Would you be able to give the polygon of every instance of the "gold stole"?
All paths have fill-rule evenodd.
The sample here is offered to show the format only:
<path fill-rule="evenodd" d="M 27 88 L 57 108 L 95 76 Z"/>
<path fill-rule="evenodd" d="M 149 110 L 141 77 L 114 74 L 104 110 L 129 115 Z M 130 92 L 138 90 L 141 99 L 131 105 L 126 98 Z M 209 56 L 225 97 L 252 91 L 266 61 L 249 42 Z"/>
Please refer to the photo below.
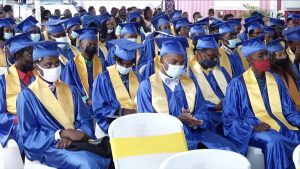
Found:
<path fill-rule="evenodd" d="M 49 40 L 50 38 L 49 39 L 48 27 L 46 25 L 44 32 L 43 30 L 43 35 L 45 40 Z"/>
<path fill-rule="evenodd" d="M 284 77 L 282 75 L 281 77 L 287 88 L 292 99 L 295 104 L 296 105 L 300 106 L 300 94 L 298 90 L 294 80 L 290 74 L 287 74 L 288 80 L 288 85 Z"/>
<path fill-rule="evenodd" d="M 291 62 L 294 63 L 295 57 L 295 55 L 291 50 L 289 46 L 286 50 L 287 53 Z M 299 70 L 300 65 L 296 65 Z"/>
<path fill-rule="evenodd" d="M 268 113 L 265 107 L 264 101 L 260 91 L 260 89 L 252 68 L 249 68 L 243 75 L 243 76 L 247 90 L 253 112 L 258 119 L 262 122 L 264 122 L 270 125 L 272 129 L 273 129 L 279 132 L 280 130 L 280 126 Z M 282 106 L 280 98 L 280 95 L 276 81 L 272 74 L 268 72 L 265 73 L 266 79 L 266 83 L 267 87 L 268 97 L 272 113 L 276 118 L 282 122 L 285 126 L 291 130 L 298 130 L 297 128 L 289 124 L 286 120 L 282 112 Z"/>
<path fill-rule="evenodd" d="M 129 94 L 128 92 L 117 70 L 115 65 L 113 65 L 107 68 L 112 84 L 115 94 L 121 106 L 121 108 L 132 109 L 136 109 L 136 106 L 134 100 L 136 96 L 139 84 L 137 77 L 133 71 L 132 70 L 129 74 Z"/>
<path fill-rule="evenodd" d="M 169 111 L 168 102 L 165 90 L 163 84 L 163 83 L 158 73 L 156 73 L 151 76 L 150 75 L 150 80 L 152 95 L 152 105 L 155 111 L 155 112 L 160 113 L 168 114 L 170 113 Z M 195 85 L 192 80 L 184 76 L 180 76 L 180 81 L 184 91 L 187 101 L 190 111 L 191 112 L 195 111 L 194 110 L 196 94 L 196 89 Z"/>
<path fill-rule="evenodd" d="M 21 85 L 19 77 L 15 65 L 12 65 L 9 69 L 5 74 L 6 88 L 6 101 L 7 111 L 10 113 L 15 115 L 16 113 L 16 102 L 18 94 L 21 92 Z"/>
<path fill-rule="evenodd" d="M 223 68 L 224 67 L 231 77 L 233 76 L 232 73 L 233 75 L 231 64 L 227 54 L 223 48 L 221 47 L 219 48 L 220 60 L 220 64 Z M 244 68 L 246 71 L 249 67 L 249 64 L 246 58 L 244 57 L 243 56 L 241 51 L 240 48 L 238 48 L 236 49 L 239 54 L 239 56 L 242 62 Z"/>
<path fill-rule="evenodd" d="M 140 53 L 138 49 L 136 49 L 136 66 L 138 66 L 138 64 L 140 57 Z"/>
<path fill-rule="evenodd" d="M 138 44 L 142 44 L 142 39 L 141 35 L 138 35 L 137 38 L 137 42 Z"/>
<path fill-rule="evenodd" d="M 102 52 L 104 56 L 105 59 L 107 59 L 108 53 L 108 51 L 105 45 L 107 43 L 103 42 L 104 43 L 99 42 L 98 44 L 99 48 Z"/>
<path fill-rule="evenodd" d="M 37 78 L 29 87 L 31 90 L 42 104 L 47 110 L 64 128 L 65 129 L 74 129 L 74 107 L 72 93 L 68 85 L 60 81 L 55 82 L 56 88 L 57 99 L 55 96 L 52 92 L 48 86 L 49 84 L 47 83 L 39 77 L 37 77 Z"/>
<path fill-rule="evenodd" d="M 75 57 L 79 52 L 80 54 L 80 52 L 77 48 L 70 44 L 69 45 L 69 46 Z M 59 56 L 59 60 L 64 64 L 62 65 L 66 65 L 66 64 L 69 60 L 64 56 L 61 54 Z"/>
<path fill-rule="evenodd" d="M 195 76 L 199 87 L 205 99 L 215 104 L 217 104 L 221 101 L 220 100 L 213 90 L 210 84 L 207 80 L 204 74 L 205 72 L 209 73 L 207 71 L 203 69 L 196 59 L 195 57 L 191 62 L 191 66 L 190 67 Z M 218 67 L 214 67 L 212 71 L 213 74 L 217 82 L 217 83 L 221 90 L 224 95 L 226 94 L 226 88 L 228 84 L 227 83 L 226 79 L 221 71 Z"/>
<path fill-rule="evenodd" d="M 0 48 L 0 67 L 6 67 L 7 66 L 6 57 L 4 51 L 3 50 L 5 49 Z"/>
<path fill-rule="evenodd" d="M 158 55 L 156 55 L 156 57 L 154 59 L 155 73 L 160 71 L 161 63 L 160 62 L 160 58 L 162 58 Z"/>
<path fill-rule="evenodd" d="M 175 28 L 173 24 L 171 24 L 170 27 L 172 35 L 176 36 L 174 35 L 176 35 L 175 30 Z"/>
<path fill-rule="evenodd" d="M 85 92 L 86 94 L 86 96 L 90 96 L 89 86 L 88 79 L 88 74 L 85 60 L 81 53 L 78 53 L 74 58 L 74 60 L 76 67 L 78 73 L 82 84 Z M 95 79 L 96 78 L 98 74 L 102 72 L 102 64 L 100 59 L 96 54 L 93 58 L 93 79 Z"/>

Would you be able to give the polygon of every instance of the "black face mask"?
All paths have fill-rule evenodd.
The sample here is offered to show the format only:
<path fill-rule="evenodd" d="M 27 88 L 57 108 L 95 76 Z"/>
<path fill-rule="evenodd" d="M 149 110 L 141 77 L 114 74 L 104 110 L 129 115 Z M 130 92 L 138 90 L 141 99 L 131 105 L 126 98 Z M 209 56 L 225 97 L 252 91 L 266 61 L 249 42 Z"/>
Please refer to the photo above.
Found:
<path fill-rule="evenodd" d="M 287 57 L 283 59 L 277 59 L 275 60 L 275 64 L 281 66 L 282 67 L 286 67 L 287 66 L 289 62 L 289 58 Z"/>
<path fill-rule="evenodd" d="M 88 46 L 85 48 L 85 52 L 89 58 L 91 58 L 95 55 L 97 51 L 97 47 L 95 46 Z"/>

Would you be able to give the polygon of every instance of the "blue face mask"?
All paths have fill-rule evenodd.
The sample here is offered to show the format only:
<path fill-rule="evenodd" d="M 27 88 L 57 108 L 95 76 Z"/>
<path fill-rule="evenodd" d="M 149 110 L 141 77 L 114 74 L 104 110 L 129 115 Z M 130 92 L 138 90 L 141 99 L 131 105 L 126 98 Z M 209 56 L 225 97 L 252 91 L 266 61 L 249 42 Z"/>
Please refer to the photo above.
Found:
<path fill-rule="evenodd" d="M 214 61 L 209 60 L 205 60 L 203 61 L 202 61 L 201 65 L 202 65 L 208 68 L 212 68 L 216 66 L 218 62 L 216 61 L 218 60 L 212 60 Z"/>

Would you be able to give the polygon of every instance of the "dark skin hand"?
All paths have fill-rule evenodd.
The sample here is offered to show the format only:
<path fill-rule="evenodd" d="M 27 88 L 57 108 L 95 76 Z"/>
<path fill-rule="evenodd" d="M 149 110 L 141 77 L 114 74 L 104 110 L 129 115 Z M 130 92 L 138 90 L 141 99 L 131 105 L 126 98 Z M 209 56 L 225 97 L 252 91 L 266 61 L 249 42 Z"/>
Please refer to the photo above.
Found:
<path fill-rule="evenodd" d="M 73 129 L 64 129 L 66 130 L 62 130 L 60 133 L 61 138 L 66 138 L 72 141 L 88 141 L 89 138 L 88 137 L 85 133 L 79 130 Z"/>
<path fill-rule="evenodd" d="M 134 109 L 123 109 L 122 114 L 123 115 L 127 115 L 136 113 L 138 112 Z"/>
<path fill-rule="evenodd" d="M 61 138 L 61 139 L 56 145 L 57 148 L 60 149 L 65 149 L 69 147 L 71 143 L 71 142 L 72 141 L 67 138 Z"/>
<path fill-rule="evenodd" d="M 266 131 L 270 129 L 270 127 L 267 123 L 263 122 L 262 123 L 254 126 L 254 130 L 257 132 L 261 132 Z"/>
<path fill-rule="evenodd" d="M 86 103 L 88 106 L 92 106 L 92 99 L 88 99 L 86 102 Z"/>
<path fill-rule="evenodd" d="M 223 98 L 222 101 L 221 99 L 219 103 L 215 105 L 215 110 L 218 111 L 222 111 L 223 107 Z"/>
<path fill-rule="evenodd" d="M 201 120 L 199 120 L 192 115 L 189 109 L 183 109 L 181 114 L 178 116 L 177 117 L 178 119 L 184 123 L 187 123 L 190 127 L 195 126 L 199 126 L 203 124 L 203 121 Z"/>

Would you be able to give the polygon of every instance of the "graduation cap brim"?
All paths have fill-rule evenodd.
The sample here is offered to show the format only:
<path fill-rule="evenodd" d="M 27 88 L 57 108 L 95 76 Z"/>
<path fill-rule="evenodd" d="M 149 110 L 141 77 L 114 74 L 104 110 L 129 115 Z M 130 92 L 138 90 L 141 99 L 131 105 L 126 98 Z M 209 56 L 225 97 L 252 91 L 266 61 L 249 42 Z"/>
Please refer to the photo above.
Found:
<path fill-rule="evenodd" d="M 200 35 L 194 36 L 193 40 L 197 41 L 202 38 L 209 37 L 216 38 L 214 39 L 218 39 L 222 36 L 219 34 L 211 34 L 207 35 Z"/>
<path fill-rule="evenodd" d="M 300 25 L 299 25 L 295 27 L 294 27 L 284 30 L 283 29 L 282 35 L 286 35 L 296 32 L 300 31 Z"/>
<path fill-rule="evenodd" d="M 266 36 L 263 35 L 253 38 L 243 41 L 237 43 L 236 46 L 239 46 L 247 43 L 251 43 L 250 42 L 258 40 L 263 42 L 263 41 L 265 37 Z"/>
<path fill-rule="evenodd" d="M 62 24 L 68 21 L 68 19 L 64 19 L 62 20 L 50 20 L 47 22 L 41 24 L 41 25 L 48 26 L 53 26 L 57 25 Z"/>
<path fill-rule="evenodd" d="M 135 50 L 135 49 L 142 48 L 143 46 L 143 45 L 130 41 L 127 39 L 125 38 L 121 38 L 123 39 L 119 39 L 108 41 L 109 44 L 118 46 L 119 47 L 123 49 L 128 51 Z"/>
<path fill-rule="evenodd" d="M 155 41 L 158 47 L 161 48 L 163 43 L 167 41 L 176 41 L 180 42 L 183 47 L 185 48 L 189 47 L 189 45 L 186 37 L 176 36 L 178 37 L 170 37 L 156 38 Z"/>

